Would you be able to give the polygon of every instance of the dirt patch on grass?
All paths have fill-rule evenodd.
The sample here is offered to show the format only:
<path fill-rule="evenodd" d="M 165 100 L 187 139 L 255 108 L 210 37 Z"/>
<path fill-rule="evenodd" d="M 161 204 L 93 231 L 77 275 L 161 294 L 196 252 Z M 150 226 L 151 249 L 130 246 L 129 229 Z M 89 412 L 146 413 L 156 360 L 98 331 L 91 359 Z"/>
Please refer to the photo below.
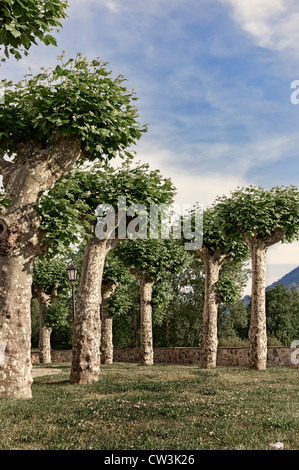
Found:
<path fill-rule="evenodd" d="M 47 368 L 33 368 L 32 370 L 32 374 L 33 378 L 41 376 L 47 376 L 59 374 L 63 372 L 61 369 Z"/>

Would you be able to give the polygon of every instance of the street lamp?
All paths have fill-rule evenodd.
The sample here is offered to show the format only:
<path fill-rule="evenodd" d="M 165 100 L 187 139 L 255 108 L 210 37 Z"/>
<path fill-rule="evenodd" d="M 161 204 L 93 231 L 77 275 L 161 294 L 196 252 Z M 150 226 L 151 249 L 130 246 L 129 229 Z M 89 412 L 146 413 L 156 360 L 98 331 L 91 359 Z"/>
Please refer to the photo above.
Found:
<path fill-rule="evenodd" d="M 77 277 L 77 273 L 78 269 L 72 263 L 67 269 L 68 277 L 71 283 L 72 287 L 72 293 L 73 311 L 73 321 L 74 323 L 75 315 L 75 282 Z"/>

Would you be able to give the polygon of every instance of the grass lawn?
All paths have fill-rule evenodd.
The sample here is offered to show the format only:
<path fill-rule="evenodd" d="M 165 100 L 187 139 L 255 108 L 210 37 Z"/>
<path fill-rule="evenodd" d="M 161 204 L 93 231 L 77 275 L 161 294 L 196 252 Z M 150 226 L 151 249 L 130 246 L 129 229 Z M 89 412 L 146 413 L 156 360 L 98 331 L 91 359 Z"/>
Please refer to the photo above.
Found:
<path fill-rule="evenodd" d="M 284 442 L 284 449 L 299 450 L 299 371 L 295 369 L 273 368 L 261 372 L 238 368 L 218 368 L 214 370 L 206 370 L 193 366 L 168 365 L 142 366 L 135 364 L 116 363 L 110 366 L 102 366 L 101 379 L 94 385 L 69 385 L 69 364 L 53 364 L 54 368 L 62 369 L 62 373 L 54 376 L 38 377 L 34 379 L 32 400 L 0 400 L 0 449 L 70 449 L 141 450 L 254 449 L 267 449 L 269 443 Z"/>

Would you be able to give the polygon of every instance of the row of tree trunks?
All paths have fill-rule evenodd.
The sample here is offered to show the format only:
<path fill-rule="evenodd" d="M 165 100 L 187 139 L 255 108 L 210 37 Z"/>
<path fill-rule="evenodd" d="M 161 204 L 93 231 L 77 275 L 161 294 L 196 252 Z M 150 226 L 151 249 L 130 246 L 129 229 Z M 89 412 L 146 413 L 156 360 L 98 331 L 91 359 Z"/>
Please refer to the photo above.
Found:
<path fill-rule="evenodd" d="M 84 322 L 78 313 L 76 325 L 81 329 L 76 335 L 77 345 L 81 345 L 80 354 L 78 346 L 76 350 L 79 354 L 74 356 L 71 380 L 72 383 L 89 383 L 98 380 L 100 364 L 113 364 L 113 320 L 107 309 L 107 303 L 117 286 L 116 282 L 102 286 L 102 296 L 98 296 L 96 288 L 101 281 L 101 275 L 108 247 L 103 243 L 96 242 L 87 245 L 85 260 L 89 260 L 89 267 L 86 271 L 91 271 L 92 262 L 97 264 L 97 273 L 100 277 L 92 276 L 95 282 L 93 287 L 88 280 L 90 294 L 83 299 L 89 299 L 88 306 L 89 315 L 84 314 Z M 267 346 L 265 300 L 265 266 L 266 248 L 254 245 L 252 249 L 253 271 L 252 298 L 252 310 L 249 334 L 250 343 L 249 354 L 249 367 L 261 370 L 266 368 Z M 218 343 L 217 334 L 217 315 L 218 309 L 217 284 L 223 259 L 205 255 L 204 259 L 206 276 L 205 281 L 205 289 L 206 295 L 203 320 L 203 368 L 216 368 Z M 153 365 L 152 312 L 151 302 L 153 282 L 139 274 L 141 306 L 141 363 L 145 365 Z M 43 311 L 47 305 L 50 298 L 40 293 L 38 298 L 40 306 L 41 317 L 40 351 L 40 362 L 51 362 L 50 347 L 51 329 L 44 326 L 43 319 Z M 100 320 L 99 305 L 101 305 L 102 312 Z M 76 364 L 79 364 L 79 368 L 75 368 Z M 89 279 L 85 274 L 84 279 Z M 89 334 L 86 336 L 87 329 Z"/>
<path fill-rule="evenodd" d="M 250 341 L 249 354 L 249 368 L 261 370 L 266 368 L 267 352 L 266 318 L 265 305 L 265 295 L 266 249 L 255 244 L 252 248 L 253 271 L 252 288 L 252 306 L 249 336 Z M 203 322 L 202 367 L 207 368 L 215 368 L 217 361 L 217 349 L 218 345 L 217 330 L 217 320 L 219 300 L 217 290 L 220 269 L 225 260 L 225 256 L 218 253 L 212 255 L 205 251 L 200 254 L 205 264 L 205 300 Z M 135 273 L 140 285 L 141 313 L 141 339 L 140 343 L 141 363 L 145 365 L 152 365 L 154 361 L 153 352 L 152 321 L 152 308 L 151 303 L 153 286 L 154 282 L 139 273 Z M 110 365 L 113 361 L 113 335 L 112 331 L 113 319 L 107 311 L 107 302 L 115 289 L 116 285 L 112 288 L 107 286 L 102 289 L 102 321 L 101 344 L 101 363 Z"/>

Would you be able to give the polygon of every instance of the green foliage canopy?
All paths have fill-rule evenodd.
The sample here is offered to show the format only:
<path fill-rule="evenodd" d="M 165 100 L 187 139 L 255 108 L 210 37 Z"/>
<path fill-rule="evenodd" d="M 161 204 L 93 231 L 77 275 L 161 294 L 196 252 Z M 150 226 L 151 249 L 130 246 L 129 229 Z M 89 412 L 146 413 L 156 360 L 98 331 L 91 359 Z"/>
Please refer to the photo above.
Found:
<path fill-rule="evenodd" d="M 106 285 L 111 283 L 114 284 L 124 284 L 130 281 L 131 276 L 126 267 L 119 257 L 115 255 L 114 251 L 112 251 L 107 254 L 104 267 L 102 285 Z"/>
<path fill-rule="evenodd" d="M 47 45 L 51 44 L 57 46 L 56 40 L 52 35 L 47 33 L 51 32 L 53 28 L 61 27 L 60 19 L 66 18 L 67 1 L 53 0 L 1 0 L 0 7 L 0 56 L 3 61 L 11 55 L 17 59 L 21 59 L 23 54 L 27 57 L 28 51 L 32 44 L 37 44 L 36 39 L 38 39 Z"/>
<path fill-rule="evenodd" d="M 96 221 L 95 209 L 101 204 L 109 204 L 116 208 L 119 196 L 126 197 L 127 207 L 134 203 L 143 204 L 147 206 L 151 203 L 171 203 L 175 189 L 170 179 L 163 178 L 159 170 L 150 170 L 148 164 L 139 164 L 135 167 L 130 166 L 131 159 L 127 159 L 120 167 L 114 168 L 110 165 L 103 166 L 97 163 L 91 168 L 75 168 L 62 177 L 50 191 L 39 200 L 38 209 L 43 218 L 41 229 L 45 231 L 48 243 L 57 251 L 63 251 L 66 245 L 77 242 L 81 239 L 92 235 L 92 229 Z"/>
<path fill-rule="evenodd" d="M 203 246 L 206 247 L 211 255 L 218 251 L 222 254 L 227 254 L 229 259 L 237 261 L 243 260 L 249 257 L 249 251 L 247 246 L 240 237 L 240 235 L 235 234 L 235 237 L 228 237 L 221 229 L 223 218 L 223 214 L 220 210 L 221 206 L 216 205 L 206 209 L 203 214 Z"/>
<path fill-rule="evenodd" d="M 33 278 L 33 286 L 40 287 L 47 293 L 51 293 L 52 289 L 56 287 L 58 290 L 69 289 L 69 282 L 66 269 L 67 267 L 67 261 L 66 257 L 62 258 L 54 257 L 56 258 L 43 257 L 35 259 Z"/>
<path fill-rule="evenodd" d="M 242 236 L 250 239 L 254 237 L 261 238 L 274 235 L 276 231 L 280 231 L 284 232 L 284 236 L 283 241 L 290 242 L 299 237 L 299 194 L 297 186 L 283 187 L 275 187 L 267 190 L 261 187 L 250 186 L 246 188 L 241 188 L 231 193 L 230 197 L 225 196 L 218 198 L 217 202 L 221 212 L 222 227 L 225 234 L 231 237 L 237 237 Z"/>
<path fill-rule="evenodd" d="M 187 253 L 179 242 L 170 238 L 168 239 L 141 239 L 129 240 L 120 244 L 116 249 L 117 255 L 120 257 L 132 273 L 136 272 L 149 278 L 154 281 L 164 277 L 168 274 L 178 272 L 183 269 L 187 261 Z"/>
<path fill-rule="evenodd" d="M 142 126 L 137 122 L 138 110 L 133 103 L 137 99 L 133 92 L 128 92 L 123 83 L 125 79 L 121 74 L 113 80 L 110 72 L 106 68 L 107 63 L 97 59 L 90 62 L 79 53 L 75 59 L 70 59 L 65 62 L 63 56 L 59 57 L 61 64 L 52 69 L 41 69 L 41 73 L 34 75 L 30 73 L 21 81 L 15 84 L 4 79 L 3 83 L 6 88 L 5 97 L 5 104 L 0 107 L 0 152 L 17 157 L 19 144 L 32 140 L 41 142 L 44 149 L 54 145 L 57 134 L 68 136 L 75 135 L 79 141 L 84 152 L 84 158 L 91 160 L 100 159 L 108 160 L 119 155 L 123 157 L 127 148 L 134 144 L 146 130 L 146 126 Z"/>

